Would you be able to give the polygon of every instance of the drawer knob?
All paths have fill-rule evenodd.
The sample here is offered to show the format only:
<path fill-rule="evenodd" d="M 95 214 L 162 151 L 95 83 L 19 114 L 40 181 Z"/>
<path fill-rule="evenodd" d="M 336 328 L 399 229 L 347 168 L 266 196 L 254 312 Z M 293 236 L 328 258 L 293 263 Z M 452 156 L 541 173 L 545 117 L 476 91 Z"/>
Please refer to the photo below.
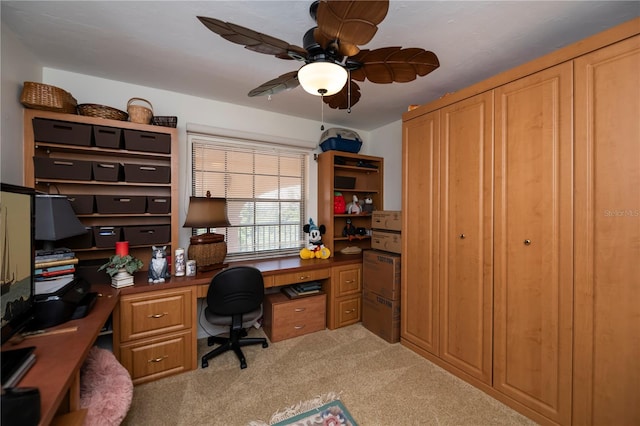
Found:
<path fill-rule="evenodd" d="M 168 312 L 163 312 L 165 313 L 158 314 L 154 314 L 148 315 L 148 318 L 160 318 L 164 316 L 168 315 Z"/>
<path fill-rule="evenodd" d="M 305 308 L 295 308 L 295 312 L 303 312 L 307 309 Z"/>
<path fill-rule="evenodd" d="M 293 329 L 299 330 L 304 328 L 306 326 L 304 325 L 297 325 L 293 327 L 295 328 Z"/>
<path fill-rule="evenodd" d="M 345 283 L 348 284 L 355 282 L 355 280 L 346 280 Z"/>
<path fill-rule="evenodd" d="M 153 359 L 148 360 L 149 363 L 156 363 L 160 362 L 166 358 L 168 358 L 168 355 L 166 355 Z"/>
<path fill-rule="evenodd" d="M 349 314 L 354 312 L 356 311 L 355 307 L 354 309 L 348 310 L 345 311 L 345 314 Z"/>
<path fill-rule="evenodd" d="M 300 276 L 299 279 L 301 280 L 305 280 L 310 278 L 310 276 Z"/>

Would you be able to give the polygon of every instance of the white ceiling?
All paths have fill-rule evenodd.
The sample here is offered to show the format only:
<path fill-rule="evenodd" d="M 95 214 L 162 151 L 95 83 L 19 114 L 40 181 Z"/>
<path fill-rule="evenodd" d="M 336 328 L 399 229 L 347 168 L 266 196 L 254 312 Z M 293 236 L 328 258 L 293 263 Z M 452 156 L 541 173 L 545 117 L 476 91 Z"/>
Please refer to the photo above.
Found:
<path fill-rule="evenodd" d="M 48 67 L 177 92 L 315 120 L 320 120 L 321 99 L 306 93 L 301 87 L 272 96 L 248 98 L 247 92 L 265 82 L 300 67 L 300 62 L 283 60 L 250 51 L 223 39 L 210 31 L 197 20 L 196 16 L 207 16 L 238 24 L 300 46 L 303 34 L 315 25 L 308 12 L 311 0 L 271 1 L 3 1 L 1 5 L 1 21 Z M 365 82 L 360 84 L 362 96 L 351 112 L 323 108 L 325 121 L 344 127 L 371 130 L 398 120 L 409 104 L 423 104 L 462 88 L 640 15 L 640 1 L 399 1 L 391 0 L 389 11 L 372 41 L 364 47 L 372 49 L 386 46 L 419 47 L 436 52 L 441 64 L 439 69 L 412 82 L 384 85 Z M 79 103 L 91 103 L 95 100 L 78 98 Z"/>

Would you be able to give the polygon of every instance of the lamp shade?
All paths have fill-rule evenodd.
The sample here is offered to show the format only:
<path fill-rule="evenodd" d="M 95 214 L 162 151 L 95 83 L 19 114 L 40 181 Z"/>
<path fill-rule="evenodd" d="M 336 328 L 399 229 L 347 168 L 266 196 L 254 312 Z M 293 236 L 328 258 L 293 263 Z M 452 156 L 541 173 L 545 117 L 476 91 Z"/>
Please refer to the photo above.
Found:
<path fill-rule="evenodd" d="M 183 227 L 200 228 L 209 228 L 226 226 L 230 225 L 227 217 L 226 206 L 226 198 L 196 197 L 190 197 L 187 217 Z"/>
<path fill-rule="evenodd" d="M 305 91 L 313 95 L 320 96 L 320 95 L 329 96 L 338 93 L 344 86 L 348 78 L 347 70 L 342 66 L 332 62 L 314 62 L 304 65 L 298 72 L 297 77 L 301 85 Z"/>
<path fill-rule="evenodd" d="M 51 242 L 56 241 L 75 236 L 85 234 L 87 230 L 77 217 L 69 201 L 66 196 L 62 195 L 37 194 L 35 205 L 35 239 L 40 241 Z"/>

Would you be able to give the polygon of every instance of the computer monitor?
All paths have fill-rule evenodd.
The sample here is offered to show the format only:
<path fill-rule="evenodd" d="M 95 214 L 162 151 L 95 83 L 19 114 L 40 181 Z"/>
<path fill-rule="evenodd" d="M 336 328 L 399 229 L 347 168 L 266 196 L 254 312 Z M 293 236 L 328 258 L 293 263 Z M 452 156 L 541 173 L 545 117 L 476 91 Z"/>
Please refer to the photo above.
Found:
<path fill-rule="evenodd" d="M 35 189 L 8 184 L 0 183 L 0 293 L 1 315 L 1 342 L 3 343 L 26 326 L 33 316 L 34 304 L 34 259 Z"/>

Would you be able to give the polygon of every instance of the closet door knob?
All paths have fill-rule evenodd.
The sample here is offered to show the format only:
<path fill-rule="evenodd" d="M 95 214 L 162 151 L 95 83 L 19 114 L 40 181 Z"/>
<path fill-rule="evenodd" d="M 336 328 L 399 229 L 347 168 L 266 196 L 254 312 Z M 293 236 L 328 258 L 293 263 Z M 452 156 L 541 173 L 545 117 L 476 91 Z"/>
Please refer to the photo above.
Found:
<path fill-rule="evenodd" d="M 461 239 L 465 239 L 466 235 L 465 237 L 465 234 L 460 234 L 459 238 Z"/>
<path fill-rule="evenodd" d="M 529 239 L 525 239 L 524 242 L 525 246 L 526 244 L 527 246 L 531 244 L 531 240 Z"/>

